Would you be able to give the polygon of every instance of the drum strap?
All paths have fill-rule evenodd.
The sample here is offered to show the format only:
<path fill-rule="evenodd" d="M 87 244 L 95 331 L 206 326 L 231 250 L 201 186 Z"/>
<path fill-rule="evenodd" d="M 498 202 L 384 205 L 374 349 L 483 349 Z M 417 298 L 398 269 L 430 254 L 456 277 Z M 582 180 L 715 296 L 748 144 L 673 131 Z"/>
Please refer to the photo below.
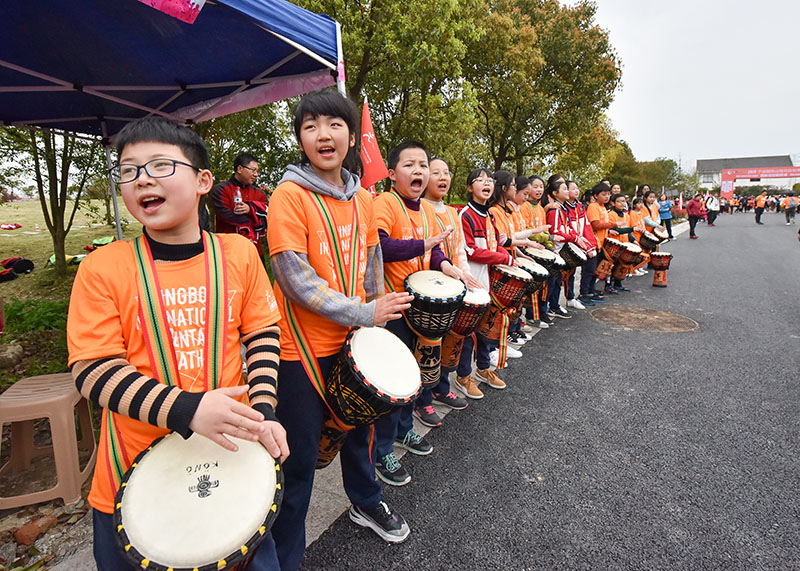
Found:
<path fill-rule="evenodd" d="M 449 237 L 443 241 L 446 257 L 454 261 L 454 256 L 458 246 L 456 242 L 457 234 L 456 230 L 458 227 L 450 208 L 445 207 L 448 216 L 452 226 L 453 231 Z M 436 219 L 437 223 L 442 231 L 447 230 L 437 214 Z"/>
<path fill-rule="evenodd" d="M 489 292 L 492 303 L 501 310 L 500 312 L 501 326 L 499 342 L 498 367 L 500 369 L 505 368 L 507 355 L 508 341 L 507 339 L 510 326 L 510 316 L 509 314 L 514 308 L 505 308 L 492 291 L 490 290 Z"/>
<path fill-rule="evenodd" d="M 331 418 L 339 429 L 344 432 L 355 428 L 337 417 L 329 405 L 325 397 L 325 382 L 311 342 L 300 322 L 296 317 L 292 304 L 288 299 L 284 299 L 285 312 L 290 334 L 297 348 L 301 363 L 313 386 L 325 404 L 330 414 Z"/>
<path fill-rule="evenodd" d="M 138 273 L 139 316 L 152 370 L 158 380 L 169 386 L 180 385 L 178 362 L 173 344 L 154 260 L 148 243 L 144 236 L 140 236 L 132 242 Z M 225 257 L 218 237 L 204 231 L 202 235 L 204 246 L 207 316 L 205 324 L 204 366 L 204 391 L 218 389 L 226 347 L 226 295 L 227 289 Z"/>
<path fill-rule="evenodd" d="M 331 251 L 334 257 L 334 264 L 342 289 L 342 293 L 348 297 L 356 295 L 358 267 L 361 256 L 359 238 L 360 216 L 356 197 L 352 199 L 351 242 L 348 252 L 342 252 L 341 242 L 331 213 L 323 198 L 315 192 L 308 191 L 312 198 L 313 203 L 327 231 L 326 236 Z"/>
<path fill-rule="evenodd" d="M 415 239 L 420 239 L 425 240 L 428 235 L 428 220 L 422 204 L 420 204 L 420 213 L 423 225 L 423 236 L 420 238 L 417 234 L 416 227 L 411 218 L 407 208 L 401 197 L 394 191 L 391 191 L 389 194 L 397 200 L 401 207 L 405 215 Z M 417 258 L 419 265 L 419 270 L 424 270 L 424 264 L 425 252 L 423 255 Z"/>
<path fill-rule="evenodd" d="M 131 462 L 116 425 L 114 414 L 108 409 L 106 409 L 106 447 L 108 452 L 105 458 L 106 466 L 109 476 L 109 481 L 113 483 L 115 492 L 118 490 L 125 473 L 130 466 Z"/>

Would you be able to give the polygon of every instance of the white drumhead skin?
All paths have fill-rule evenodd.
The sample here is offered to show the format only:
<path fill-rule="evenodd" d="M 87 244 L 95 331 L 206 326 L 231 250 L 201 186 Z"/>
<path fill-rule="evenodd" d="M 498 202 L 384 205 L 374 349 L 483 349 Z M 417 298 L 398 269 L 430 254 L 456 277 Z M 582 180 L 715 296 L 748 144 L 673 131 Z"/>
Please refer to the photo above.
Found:
<path fill-rule="evenodd" d="M 541 265 L 537 263 L 527 259 L 521 257 L 516 260 L 522 267 L 526 269 L 530 272 L 543 277 L 548 276 L 549 274 L 548 270 Z"/>
<path fill-rule="evenodd" d="M 563 257 L 556 253 L 554 253 L 555 258 L 554 258 L 558 265 L 563 266 L 567 266 L 566 262 L 563 258 Z"/>
<path fill-rule="evenodd" d="M 450 277 L 439 271 L 431 270 L 423 270 L 411 274 L 408 278 L 408 284 L 413 291 L 427 297 L 438 299 L 446 299 L 459 296 L 465 289 L 464 284 L 459 280 Z"/>
<path fill-rule="evenodd" d="M 635 253 L 641 253 L 642 249 L 639 245 L 631 243 L 625 243 L 624 246 L 626 249 Z"/>
<path fill-rule="evenodd" d="M 670 257 L 672 256 L 671 253 L 663 252 L 654 252 L 650 254 L 650 255 L 654 257 Z"/>
<path fill-rule="evenodd" d="M 555 260 L 557 255 L 553 252 L 549 250 L 543 249 L 535 249 L 529 248 L 526 252 L 530 255 L 534 257 L 538 257 L 541 259 L 551 260 Z"/>
<path fill-rule="evenodd" d="M 607 237 L 605 241 L 617 245 L 621 245 L 624 243 L 620 241 L 610 237 Z"/>
<path fill-rule="evenodd" d="M 121 510 L 122 522 L 132 546 L 151 561 L 170 567 L 197 567 L 214 563 L 240 549 L 262 525 L 273 503 L 276 486 L 276 463 L 261 444 L 229 437 L 240 449 L 232 453 L 196 432 L 187 441 L 174 432 L 166 437 L 144 456 L 131 474 L 124 492 Z"/>
<path fill-rule="evenodd" d="M 351 349 L 353 360 L 364 378 L 386 395 L 401 399 L 407 398 L 415 394 L 421 385 L 420 370 L 411 351 L 398 337 L 386 329 L 378 327 L 365 327 L 356 330 L 351 339 Z"/>
<path fill-rule="evenodd" d="M 521 268 L 503 264 L 501 264 L 494 266 L 498 269 L 524 280 L 531 280 L 530 274 Z"/>
<path fill-rule="evenodd" d="M 482 289 L 468 289 L 466 294 L 463 300 L 465 304 L 478 305 L 476 306 L 489 305 L 491 302 L 491 298 L 488 290 Z"/>

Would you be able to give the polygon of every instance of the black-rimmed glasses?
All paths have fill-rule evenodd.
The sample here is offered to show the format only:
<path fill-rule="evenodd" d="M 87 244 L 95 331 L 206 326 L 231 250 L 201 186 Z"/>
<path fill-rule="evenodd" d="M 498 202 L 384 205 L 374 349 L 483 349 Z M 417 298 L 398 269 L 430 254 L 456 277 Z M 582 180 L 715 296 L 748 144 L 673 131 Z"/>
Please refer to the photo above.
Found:
<path fill-rule="evenodd" d="M 163 178 L 171 176 L 175 173 L 177 165 L 183 165 L 198 171 L 202 170 L 201 169 L 183 161 L 163 158 L 156 158 L 142 165 L 138 165 L 131 163 L 122 163 L 113 167 L 109 172 L 116 183 L 121 184 L 135 181 L 139 176 L 143 168 L 151 178 Z"/>

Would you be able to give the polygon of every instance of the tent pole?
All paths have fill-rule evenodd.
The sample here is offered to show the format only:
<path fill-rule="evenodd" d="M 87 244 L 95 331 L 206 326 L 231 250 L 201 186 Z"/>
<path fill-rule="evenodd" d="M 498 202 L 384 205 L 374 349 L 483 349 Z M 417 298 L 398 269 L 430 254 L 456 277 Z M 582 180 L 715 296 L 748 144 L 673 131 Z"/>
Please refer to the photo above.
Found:
<path fill-rule="evenodd" d="M 110 173 L 110 171 L 113 166 L 111 155 L 110 147 L 108 144 L 104 144 L 104 148 L 108 170 L 109 190 L 112 200 L 114 211 L 116 229 L 117 239 L 122 240 L 123 238 L 120 220 L 117 198 L 116 186 Z"/>
<path fill-rule="evenodd" d="M 337 55 L 337 78 L 336 82 L 338 91 L 344 96 L 347 96 L 345 85 L 345 70 L 343 54 L 341 23 L 336 22 Z"/>

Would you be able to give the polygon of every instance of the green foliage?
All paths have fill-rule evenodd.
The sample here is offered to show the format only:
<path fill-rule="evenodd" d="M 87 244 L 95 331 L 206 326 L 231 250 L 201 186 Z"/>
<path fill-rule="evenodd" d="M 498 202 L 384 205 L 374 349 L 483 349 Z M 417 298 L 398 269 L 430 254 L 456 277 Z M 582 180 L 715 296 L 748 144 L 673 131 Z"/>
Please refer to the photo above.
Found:
<path fill-rule="evenodd" d="M 17 299 L 12 299 L 5 305 L 6 327 L 6 332 L 10 334 L 24 333 L 32 331 L 65 330 L 66 326 L 69 301 L 31 300 L 21 301 Z"/>
<path fill-rule="evenodd" d="M 233 161 L 239 153 L 248 152 L 258 159 L 260 170 L 260 178 L 257 184 L 273 188 L 283 175 L 286 165 L 297 160 L 299 156 L 292 129 L 288 102 L 277 102 L 271 104 L 203 122 L 193 126 L 194 130 L 204 139 L 209 151 L 212 172 L 217 182 L 228 180 L 233 172 Z"/>

